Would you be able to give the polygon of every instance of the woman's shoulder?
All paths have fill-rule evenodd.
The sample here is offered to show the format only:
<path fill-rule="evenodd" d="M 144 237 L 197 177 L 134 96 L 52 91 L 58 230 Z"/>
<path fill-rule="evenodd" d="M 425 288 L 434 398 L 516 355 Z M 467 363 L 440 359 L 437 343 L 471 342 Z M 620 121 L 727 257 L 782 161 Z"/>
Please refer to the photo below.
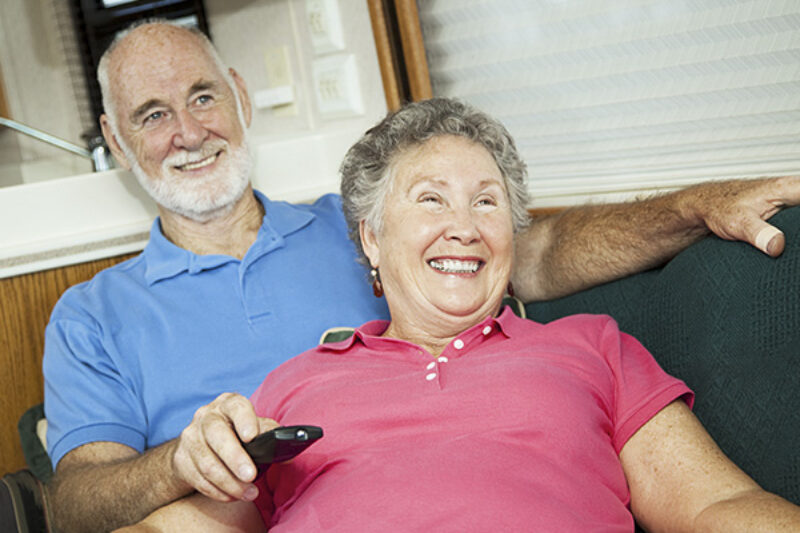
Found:
<path fill-rule="evenodd" d="M 615 320 L 608 315 L 594 314 L 574 314 L 544 323 L 538 322 L 528 319 L 515 318 L 511 327 L 507 331 L 511 337 L 517 336 L 525 344 L 531 347 L 535 346 L 561 350 L 577 350 L 581 353 L 602 354 L 610 344 L 619 344 L 621 333 Z"/>
<path fill-rule="evenodd" d="M 562 332 L 590 334 L 596 334 L 601 333 L 610 328 L 618 330 L 617 322 L 610 316 L 603 314 L 596 314 L 582 313 L 578 314 L 569 315 L 547 322 L 538 322 L 531 319 L 518 319 L 515 321 L 518 326 L 529 332 L 539 331 Z"/>

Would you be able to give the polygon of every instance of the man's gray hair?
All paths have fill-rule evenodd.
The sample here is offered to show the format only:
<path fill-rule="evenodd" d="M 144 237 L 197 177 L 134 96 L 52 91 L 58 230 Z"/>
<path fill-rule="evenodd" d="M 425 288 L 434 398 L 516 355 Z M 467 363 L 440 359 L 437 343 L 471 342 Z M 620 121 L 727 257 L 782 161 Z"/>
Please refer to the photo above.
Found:
<path fill-rule="evenodd" d="M 435 137 L 447 135 L 460 136 L 482 145 L 493 157 L 503 177 L 509 197 L 514 232 L 527 226 L 530 220 L 527 208 L 529 199 L 526 184 L 527 168 L 519 155 L 512 137 L 500 122 L 464 103 L 454 99 L 437 97 L 429 100 L 408 104 L 399 110 L 389 114 L 379 123 L 364 134 L 348 151 L 340 168 L 343 209 L 350 237 L 356 245 L 362 261 L 366 260 L 359 232 L 359 223 L 362 219 L 376 234 L 381 232 L 385 200 L 390 190 L 395 161 L 407 150 L 421 145 Z"/>
<path fill-rule="evenodd" d="M 109 120 L 114 135 L 119 135 L 114 98 L 110 89 L 109 72 L 108 72 L 110 57 L 119 44 L 132 32 L 138 28 L 150 25 L 163 25 L 170 26 L 184 30 L 196 36 L 221 73 L 223 77 L 236 95 L 236 89 L 234 81 L 218 52 L 207 36 L 199 29 L 182 25 L 168 19 L 158 18 L 147 18 L 135 22 L 123 30 L 117 33 L 112 41 L 102 55 L 97 68 L 97 77 L 101 92 L 104 111 Z"/>

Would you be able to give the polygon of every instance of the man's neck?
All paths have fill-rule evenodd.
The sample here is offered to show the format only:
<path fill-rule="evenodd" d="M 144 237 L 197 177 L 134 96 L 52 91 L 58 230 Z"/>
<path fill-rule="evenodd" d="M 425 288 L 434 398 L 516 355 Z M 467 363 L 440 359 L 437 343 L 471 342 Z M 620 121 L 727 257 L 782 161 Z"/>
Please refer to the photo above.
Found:
<path fill-rule="evenodd" d="M 199 255 L 227 255 L 242 259 L 255 240 L 262 223 L 264 208 L 255 196 L 251 188 L 248 188 L 234 206 L 227 212 L 206 222 L 199 222 L 159 207 L 161 222 L 161 229 L 166 238 L 176 245 Z"/>

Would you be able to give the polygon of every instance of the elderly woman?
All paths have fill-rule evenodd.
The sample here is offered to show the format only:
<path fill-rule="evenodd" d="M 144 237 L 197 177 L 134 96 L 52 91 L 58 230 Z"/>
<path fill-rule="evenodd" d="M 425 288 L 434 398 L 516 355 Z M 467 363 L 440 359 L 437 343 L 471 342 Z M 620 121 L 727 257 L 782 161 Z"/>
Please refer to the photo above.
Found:
<path fill-rule="evenodd" d="M 205 530 L 272 529 L 276 531 L 634 531 L 634 519 L 652 531 L 755 531 L 757 524 L 769 531 L 799 531 L 800 508 L 762 490 L 722 454 L 688 408 L 693 396 L 683 382 L 666 375 L 639 342 L 619 331 L 610 317 L 581 315 L 542 325 L 519 317 L 501 306 L 513 265 L 514 232 L 527 224 L 525 168 L 508 133 L 499 123 L 459 102 L 436 99 L 410 105 L 383 120 L 350 149 L 342 166 L 342 193 L 351 236 L 371 269 L 375 295 L 386 297 L 392 320 L 368 322 L 343 342 L 320 346 L 288 362 L 269 375 L 251 399 L 257 414 L 284 423 L 322 425 L 327 436 L 290 462 L 273 465 L 260 480 L 257 501 L 223 504 L 198 496 L 153 513 L 146 523 L 167 530 L 193 519 Z"/>

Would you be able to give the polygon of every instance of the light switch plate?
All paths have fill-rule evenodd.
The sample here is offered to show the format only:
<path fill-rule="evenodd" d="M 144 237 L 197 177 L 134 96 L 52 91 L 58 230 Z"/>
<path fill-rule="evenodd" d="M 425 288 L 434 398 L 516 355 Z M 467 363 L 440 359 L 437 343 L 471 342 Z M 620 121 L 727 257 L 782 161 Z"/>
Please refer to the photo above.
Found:
<path fill-rule="evenodd" d="M 314 59 L 312 67 L 314 82 L 314 89 L 320 113 L 327 118 L 353 116 L 363 114 L 363 103 L 359 83 L 358 73 L 354 56 L 350 54 L 341 54 Z"/>
<path fill-rule="evenodd" d="M 345 50 L 341 19 L 337 0 L 306 0 L 306 17 L 313 48 L 316 54 L 322 54 Z"/>

